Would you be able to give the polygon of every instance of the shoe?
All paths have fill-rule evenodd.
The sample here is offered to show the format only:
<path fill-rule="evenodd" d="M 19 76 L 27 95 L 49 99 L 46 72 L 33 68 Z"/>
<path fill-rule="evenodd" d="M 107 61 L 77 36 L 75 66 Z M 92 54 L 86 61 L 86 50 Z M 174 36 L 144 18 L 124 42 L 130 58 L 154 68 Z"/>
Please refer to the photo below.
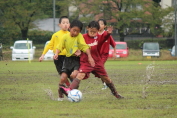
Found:
<path fill-rule="evenodd" d="M 60 89 L 67 97 L 69 92 L 70 91 L 72 90 L 70 88 L 66 88 L 61 86 Z"/>
<path fill-rule="evenodd" d="M 103 90 L 104 90 L 108 88 L 107 85 L 103 85 L 102 91 Z"/>
<path fill-rule="evenodd" d="M 57 101 L 63 101 L 65 99 L 63 98 L 58 98 Z"/>
<path fill-rule="evenodd" d="M 119 99 L 123 99 L 124 97 L 119 94 L 118 95 L 114 95 L 115 97 Z"/>
<path fill-rule="evenodd" d="M 61 89 L 59 88 L 58 92 L 59 90 L 58 94 L 59 92 L 59 98 L 64 98 L 64 95 Z"/>

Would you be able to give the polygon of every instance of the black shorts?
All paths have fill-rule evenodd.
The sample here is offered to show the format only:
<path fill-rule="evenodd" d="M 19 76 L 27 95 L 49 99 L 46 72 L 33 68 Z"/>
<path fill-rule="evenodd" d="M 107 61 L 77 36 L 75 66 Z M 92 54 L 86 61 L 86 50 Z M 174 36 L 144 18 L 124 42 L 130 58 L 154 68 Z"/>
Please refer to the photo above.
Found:
<path fill-rule="evenodd" d="M 59 55 L 58 58 L 58 60 L 54 60 L 54 63 L 56 67 L 57 72 L 60 74 L 62 69 L 64 60 L 66 56 L 64 55 Z"/>
<path fill-rule="evenodd" d="M 72 56 L 70 57 L 66 57 L 63 64 L 62 72 L 65 72 L 68 76 L 69 78 L 71 74 L 74 70 L 78 70 L 80 66 L 80 57 Z"/>

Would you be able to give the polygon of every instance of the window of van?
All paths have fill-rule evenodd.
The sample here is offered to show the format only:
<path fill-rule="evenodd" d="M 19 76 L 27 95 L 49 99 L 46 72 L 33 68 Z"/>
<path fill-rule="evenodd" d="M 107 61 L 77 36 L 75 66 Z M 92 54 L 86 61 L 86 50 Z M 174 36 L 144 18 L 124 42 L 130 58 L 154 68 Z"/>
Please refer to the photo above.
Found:
<path fill-rule="evenodd" d="M 159 50 L 159 44 L 157 43 L 144 43 L 144 45 L 143 49 L 146 50 Z"/>
<path fill-rule="evenodd" d="M 31 45 L 29 43 L 29 48 L 27 44 L 28 43 L 16 43 L 14 47 L 16 49 L 26 49 L 31 48 Z"/>

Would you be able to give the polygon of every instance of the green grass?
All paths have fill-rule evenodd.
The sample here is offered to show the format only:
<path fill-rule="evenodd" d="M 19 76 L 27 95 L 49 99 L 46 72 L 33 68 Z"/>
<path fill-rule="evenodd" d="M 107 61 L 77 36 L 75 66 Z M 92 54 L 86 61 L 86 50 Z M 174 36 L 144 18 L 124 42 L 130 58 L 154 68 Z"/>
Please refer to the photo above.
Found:
<path fill-rule="evenodd" d="M 112 118 L 166 118 L 177 117 L 177 86 L 177 72 L 177 61 L 115 61 L 111 60 L 107 61 L 105 66 L 107 71 L 109 75 L 113 81 L 119 93 L 126 98 L 119 100 L 112 96 L 109 89 L 101 90 L 102 86 L 100 79 L 96 78 L 92 75 L 89 79 L 81 81 L 80 88 L 79 88 L 83 94 L 83 100 L 78 103 L 71 103 L 66 99 L 62 102 L 56 101 L 58 95 L 57 93 L 59 77 L 55 69 L 54 65 L 52 61 L 46 61 L 42 62 L 32 61 L 31 63 L 25 62 L 0 61 L 0 99 L 1 103 L 0 108 L 0 118 L 69 118 Z M 147 70 L 148 65 L 154 68 L 154 71 Z M 146 97 L 143 97 L 143 88 L 147 88 L 144 90 Z M 151 75 L 149 80 L 147 78 L 147 74 Z"/>

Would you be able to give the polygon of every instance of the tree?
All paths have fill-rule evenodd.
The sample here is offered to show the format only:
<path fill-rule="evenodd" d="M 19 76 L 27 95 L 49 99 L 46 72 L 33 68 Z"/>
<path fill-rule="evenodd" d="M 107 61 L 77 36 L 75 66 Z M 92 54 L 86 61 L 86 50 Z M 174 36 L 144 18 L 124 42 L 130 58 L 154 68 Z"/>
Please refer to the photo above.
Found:
<path fill-rule="evenodd" d="M 35 26 L 31 23 L 35 20 L 41 18 L 47 17 L 44 13 L 44 8 L 46 11 L 47 7 L 52 6 L 52 2 L 49 0 L 14 0 L 5 0 L 0 2 L 0 9 L 2 17 L 1 19 L 3 26 L 4 27 L 8 27 L 8 28 L 12 27 L 16 29 L 21 31 L 21 35 L 22 39 L 26 39 L 28 35 L 28 29 Z"/>
<path fill-rule="evenodd" d="M 171 9 L 163 9 L 154 2 L 150 0 L 101 0 L 94 0 L 96 1 L 88 0 L 81 0 L 83 2 L 77 6 L 81 9 L 79 13 L 80 13 L 80 19 L 83 21 L 88 21 L 86 20 L 94 17 L 96 21 L 100 18 L 104 18 L 105 19 L 118 30 L 120 38 L 120 41 L 124 41 L 124 37 L 129 34 L 134 32 L 135 30 L 144 28 L 147 31 L 151 30 L 151 34 L 152 32 L 156 36 L 161 30 L 160 26 L 162 25 L 162 21 L 163 17 L 170 13 Z M 79 2 L 80 0 L 74 0 Z"/>

